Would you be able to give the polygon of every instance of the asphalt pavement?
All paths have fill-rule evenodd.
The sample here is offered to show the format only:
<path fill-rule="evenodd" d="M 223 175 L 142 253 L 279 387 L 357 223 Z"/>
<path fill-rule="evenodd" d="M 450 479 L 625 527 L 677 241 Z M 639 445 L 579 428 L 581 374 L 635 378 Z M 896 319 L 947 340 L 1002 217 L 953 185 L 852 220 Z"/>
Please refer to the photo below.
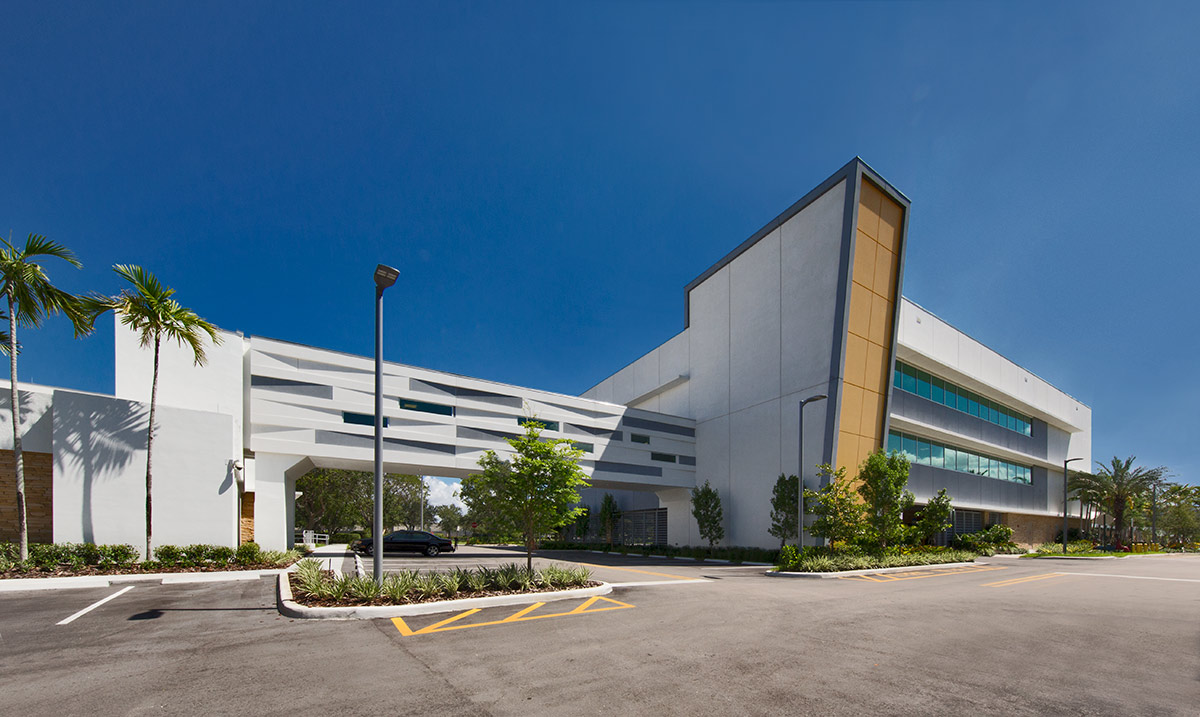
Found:
<path fill-rule="evenodd" d="M 606 597 L 394 620 L 292 621 L 276 613 L 273 579 L 194 585 L 155 585 L 0 595 L 0 674 L 4 674 L 4 713 L 18 715 L 274 714 L 593 715 L 600 711 L 629 714 L 1012 715 L 1200 715 L 1200 555 L 1085 561 L 993 559 L 972 568 L 828 580 L 766 578 L 762 568 L 578 553 L 545 553 L 538 559 L 593 564 L 596 575 L 622 585 Z"/>

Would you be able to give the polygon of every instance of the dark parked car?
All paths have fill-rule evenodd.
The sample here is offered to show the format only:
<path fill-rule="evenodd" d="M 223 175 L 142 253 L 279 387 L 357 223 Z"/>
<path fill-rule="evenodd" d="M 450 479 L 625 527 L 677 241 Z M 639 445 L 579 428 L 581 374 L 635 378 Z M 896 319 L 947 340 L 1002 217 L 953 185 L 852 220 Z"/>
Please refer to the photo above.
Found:
<path fill-rule="evenodd" d="M 385 555 L 389 553 L 408 552 L 423 553 L 427 556 L 432 557 L 442 552 L 453 552 L 455 548 L 453 542 L 447 539 L 439 537 L 423 531 L 396 531 L 384 536 L 383 542 Z M 364 555 L 373 555 L 373 538 L 364 538 L 351 543 L 351 549 Z"/>

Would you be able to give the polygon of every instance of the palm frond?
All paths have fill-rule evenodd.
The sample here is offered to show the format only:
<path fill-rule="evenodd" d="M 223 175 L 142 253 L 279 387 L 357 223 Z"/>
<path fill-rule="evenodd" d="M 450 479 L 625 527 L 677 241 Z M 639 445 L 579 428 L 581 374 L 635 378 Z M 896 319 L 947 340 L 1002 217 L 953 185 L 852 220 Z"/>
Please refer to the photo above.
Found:
<path fill-rule="evenodd" d="M 116 265 L 113 270 L 132 285 L 133 289 L 125 289 L 117 296 L 108 299 L 103 303 L 107 310 L 112 310 L 123 324 L 139 334 L 140 343 L 144 348 L 152 345 L 156 339 L 166 339 L 191 348 L 196 366 L 206 363 L 205 337 L 215 345 L 222 341 L 214 326 L 173 299 L 174 290 L 164 285 L 150 272 L 137 265 Z"/>

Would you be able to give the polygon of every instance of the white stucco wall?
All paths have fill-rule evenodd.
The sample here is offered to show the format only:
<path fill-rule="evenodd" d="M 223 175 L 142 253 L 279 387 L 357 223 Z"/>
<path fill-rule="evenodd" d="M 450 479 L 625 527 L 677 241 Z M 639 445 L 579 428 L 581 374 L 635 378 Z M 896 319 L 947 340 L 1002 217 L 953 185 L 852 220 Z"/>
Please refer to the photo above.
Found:
<path fill-rule="evenodd" d="M 21 383 L 19 401 L 21 409 L 20 426 L 23 451 L 50 453 L 52 449 L 52 408 L 53 388 Z M 0 449 L 13 450 L 13 438 L 10 381 L 0 381 Z"/>
<path fill-rule="evenodd" d="M 145 493 L 147 404 L 100 395 L 55 389 L 53 396 L 54 497 L 54 540 L 58 542 L 127 543 L 143 548 L 145 541 Z M 204 543 L 236 546 L 238 494 L 231 463 L 237 456 L 232 438 L 232 419 L 229 415 L 159 406 L 154 453 L 153 545 Z"/>

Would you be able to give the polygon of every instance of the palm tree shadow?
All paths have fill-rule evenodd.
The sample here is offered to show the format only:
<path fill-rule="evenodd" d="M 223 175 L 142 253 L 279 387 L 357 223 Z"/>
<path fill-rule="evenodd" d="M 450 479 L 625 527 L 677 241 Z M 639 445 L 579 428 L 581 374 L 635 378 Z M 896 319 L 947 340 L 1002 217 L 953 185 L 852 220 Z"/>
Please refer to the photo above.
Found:
<path fill-rule="evenodd" d="M 81 513 L 83 542 L 95 543 L 92 509 L 92 494 L 94 484 L 112 476 L 114 472 L 127 466 L 145 449 L 148 411 L 142 404 L 119 400 L 107 400 L 103 410 L 56 410 L 54 414 L 56 461 L 67 462 L 82 476 L 82 506 Z"/>

